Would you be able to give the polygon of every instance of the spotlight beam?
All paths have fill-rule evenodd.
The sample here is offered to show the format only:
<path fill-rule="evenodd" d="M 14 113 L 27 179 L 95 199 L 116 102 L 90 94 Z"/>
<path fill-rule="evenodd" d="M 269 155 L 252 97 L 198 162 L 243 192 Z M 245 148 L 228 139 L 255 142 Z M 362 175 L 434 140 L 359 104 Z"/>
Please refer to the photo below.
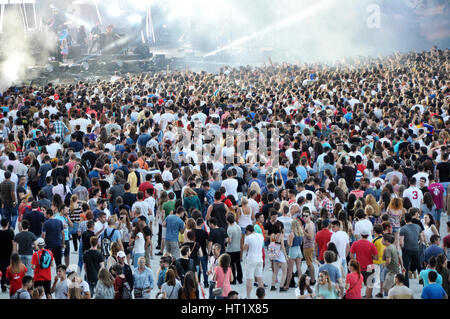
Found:
<path fill-rule="evenodd" d="M 308 8 L 300 13 L 289 18 L 270 25 L 267 27 L 261 30 L 232 42 L 227 45 L 205 55 L 202 57 L 204 58 L 215 55 L 221 52 L 228 50 L 232 48 L 243 44 L 249 41 L 262 36 L 274 30 L 280 30 L 289 26 L 292 24 L 305 19 L 311 16 L 323 8 L 332 5 L 336 0 L 323 0 L 315 5 Z"/>

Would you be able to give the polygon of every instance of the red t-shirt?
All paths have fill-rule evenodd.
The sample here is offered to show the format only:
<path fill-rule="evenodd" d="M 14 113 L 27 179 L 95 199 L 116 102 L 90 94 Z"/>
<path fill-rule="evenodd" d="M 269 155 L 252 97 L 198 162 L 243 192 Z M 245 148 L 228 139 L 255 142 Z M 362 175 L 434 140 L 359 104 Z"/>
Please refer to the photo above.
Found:
<path fill-rule="evenodd" d="M 34 281 L 51 281 L 51 266 L 46 269 L 41 269 L 40 266 L 40 261 L 39 263 L 42 253 L 43 249 L 41 249 L 33 254 L 31 264 L 36 266 L 35 270 L 34 271 Z M 51 257 L 52 262 L 54 259 L 52 251 L 48 250 L 46 250 L 50 253 Z"/>
<path fill-rule="evenodd" d="M 122 299 L 123 286 L 125 281 L 126 280 L 122 278 L 118 276 L 118 277 L 115 278 L 114 284 L 114 288 L 115 292 L 114 299 Z"/>
<path fill-rule="evenodd" d="M 350 249 L 351 254 L 356 254 L 356 258 L 358 262 L 359 262 L 361 267 L 361 271 L 367 271 L 367 266 L 373 264 L 373 258 L 378 255 L 378 252 L 375 245 L 371 242 L 367 240 L 364 239 L 356 241 L 351 247 L 351 251 Z"/>
<path fill-rule="evenodd" d="M 444 237 L 443 242 L 443 247 L 446 248 L 450 248 L 450 235 L 446 235 L 448 236 Z"/>
<path fill-rule="evenodd" d="M 352 272 L 347 275 L 346 280 L 346 284 L 350 284 L 349 288 L 346 292 L 346 299 L 362 299 L 361 292 L 363 282 L 363 278 L 362 274 L 360 274 L 358 279 L 358 273 L 354 272 Z"/>
<path fill-rule="evenodd" d="M 324 253 L 327 249 L 327 245 L 331 238 L 332 234 L 333 233 L 326 228 L 325 228 L 316 233 L 315 242 L 318 244 L 319 248 L 320 255 L 319 256 L 319 261 L 324 261 L 324 256 L 323 258 Z"/>
<path fill-rule="evenodd" d="M 357 168 L 360 172 L 364 174 L 364 169 L 365 171 L 366 167 L 364 164 L 359 164 L 358 163 Z"/>
<path fill-rule="evenodd" d="M 6 273 L 6 277 L 9 279 L 10 283 L 10 296 L 14 295 L 16 291 L 22 288 L 22 280 L 28 270 L 26 266 L 24 266 L 21 272 L 17 274 L 12 274 L 10 270 L 10 265 L 7 269 Z"/>
<path fill-rule="evenodd" d="M 149 182 L 146 181 L 146 182 L 140 184 L 139 188 L 137 189 L 140 191 L 144 193 L 144 198 L 147 198 L 148 196 L 146 192 L 147 189 L 154 189 L 153 185 Z"/>

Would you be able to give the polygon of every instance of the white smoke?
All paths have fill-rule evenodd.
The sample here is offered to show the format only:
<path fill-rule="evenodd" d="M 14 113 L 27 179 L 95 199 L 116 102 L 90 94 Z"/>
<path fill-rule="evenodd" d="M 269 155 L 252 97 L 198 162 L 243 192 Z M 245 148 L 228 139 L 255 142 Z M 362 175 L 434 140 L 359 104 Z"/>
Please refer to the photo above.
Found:
<path fill-rule="evenodd" d="M 15 83 L 28 81 L 32 80 L 32 76 L 29 71 L 29 67 L 35 65 L 44 64 L 50 52 L 56 44 L 56 35 L 49 33 L 33 33 L 32 37 L 25 31 L 20 12 L 18 7 L 16 8 L 13 7 L 8 10 L 4 17 L 2 38 L 1 43 L 1 48 L 3 52 L 3 62 L 0 63 L 0 92 L 3 92 Z M 42 51 L 38 57 L 33 55 L 32 43 L 39 43 Z"/>

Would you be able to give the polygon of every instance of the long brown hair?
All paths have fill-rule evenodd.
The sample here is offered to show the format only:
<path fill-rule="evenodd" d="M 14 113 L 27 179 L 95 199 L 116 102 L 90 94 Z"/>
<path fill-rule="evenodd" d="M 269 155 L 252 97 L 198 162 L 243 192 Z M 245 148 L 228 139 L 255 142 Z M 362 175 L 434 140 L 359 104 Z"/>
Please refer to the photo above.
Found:
<path fill-rule="evenodd" d="M 22 272 L 24 268 L 24 266 L 20 258 L 19 254 L 15 253 L 14 252 L 11 256 L 11 260 L 10 271 L 12 274 L 18 274 Z"/>
<path fill-rule="evenodd" d="M 101 268 L 98 274 L 98 280 L 99 280 L 108 288 L 112 287 L 114 283 L 114 279 L 111 273 L 105 268 Z"/>
<path fill-rule="evenodd" d="M 349 264 L 349 265 L 353 267 L 358 274 L 359 277 L 361 273 L 360 267 L 360 263 L 357 260 L 353 259 L 352 259 Z"/>
<path fill-rule="evenodd" d="M 73 215 L 75 209 L 74 207 L 78 200 L 78 196 L 74 194 L 73 194 L 70 199 L 70 211 Z"/>
<path fill-rule="evenodd" d="M 403 199 L 401 198 L 392 198 L 390 202 L 388 208 L 395 211 L 402 210 L 403 208 Z"/>
<path fill-rule="evenodd" d="M 227 271 L 231 264 L 231 259 L 230 255 L 225 253 L 220 256 L 218 260 L 218 264 L 223 270 L 225 275 L 227 272 Z"/>
<path fill-rule="evenodd" d="M 176 284 L 176 276 L 174 270 L 170 269 L 168 269 L 165 276 L 165 283 L 170 286 L 175 286 Z"/>

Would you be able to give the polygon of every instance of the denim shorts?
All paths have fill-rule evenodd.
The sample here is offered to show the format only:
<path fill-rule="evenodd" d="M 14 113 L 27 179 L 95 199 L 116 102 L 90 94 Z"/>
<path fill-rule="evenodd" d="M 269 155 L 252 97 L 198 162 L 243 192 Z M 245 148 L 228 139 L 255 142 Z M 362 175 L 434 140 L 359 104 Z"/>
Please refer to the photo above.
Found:
<path fill-rule="evenodd" d="M 289 252 L 288 256 L 290 259 L 303 258 L 302 252 L 301 251 L 300 246 L 289 247 Z"/>
<path fill-rule="evenodd" d="M 432 214 L 434 219 L 436 220 L 434 221 L 440 221 L 441 217 L 441 214 L 443 209 L 436 209 L 434 213 L 435 214 Z"/>
<path fill-rule="evenodd" d="M 393 227 L 392 229 L 393 233 L 399 233 L 401 227 Z"/>

